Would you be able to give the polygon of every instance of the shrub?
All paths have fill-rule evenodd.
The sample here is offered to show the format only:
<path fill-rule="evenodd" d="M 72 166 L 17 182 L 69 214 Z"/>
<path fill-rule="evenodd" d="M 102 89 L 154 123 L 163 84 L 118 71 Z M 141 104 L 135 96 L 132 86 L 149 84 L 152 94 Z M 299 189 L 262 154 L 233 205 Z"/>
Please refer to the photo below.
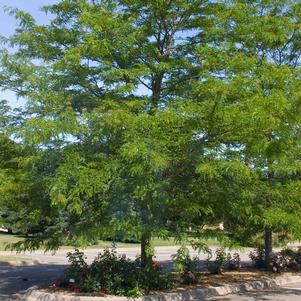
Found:
<path fill-rule="evenodd" d="M 269 264 L 269 269 L 274 272 L 277 273 L 283 272 L 288 270 L 289 261 L 286 257 L 281 255 L 282 254 L 273 253 L 271 256 Z"/>
<path fill-rule="evenodd" d="M 184 272 L 182 276 L 181 275 L 182 281 L 185 284 L 194 284 L 198 283 L 198 279 L 195 273 L 194 273 L 190 271 L 186 272 Z"/>
<path fill-rule="evenodd" d="M 172 255 L 173 263 L 175 270 L 181 273 L 181 281 L 185 284 L 194 284 L 198 282 L 198 280 L 195 273 L 198 269 L 198 265 L 199 259 L 198 257 L 191 258 L 190 255 L 189 250 L 186 246 L 182 246 L 178 249 L 176 254 Z"/>
<path fill-rule="evenodd" d="M 66 273 L 67 278 L 76 279 L 77 279 L 81 280 L 82 276 L 87 273 L 88 267 L 88 265 L 85 260 L 86 258 L 83 252 L 80 252 L 77 248 L 73 253 L 68 251 L 67 256 L 70 266 L 67 270 Z"/>
<path fill-rule="evenodd" d="M 132 297 L 138 297 L 142 295 L 144 291 L 157 290 L 171 288 L 173 285 L 173 280 L 169 274 L 163 272 L 161 266 L 158 262 L 154 262 L 154 264 L 143 269 L 141 269 L 141 261 L 139 257 L 134 261 L 132 261 L 123 256 L 118 255 L 115 249 L 106 249 L 98 255 L 90 266 L 85 262 L 85 258 L 83 253 L 76 250 L 72 253 L 67 254 L 70 264 L 70 266 L 66 273 L 67 278 L 71 281 L 68 286 L 71 290 L 76 289 L 81 292 L 107 294 L 122 295 Z"/>
<path fill-rule="evenodd" d="M 296 251 L 287 248 L 280 251 L 282 252 L 279 253 L 274 253 L 271 258 L 270 265 L 270 269 L 274 272 L 280 273 L 281 272 L 288 271 L 292 271 L 296 272 L 301 270 L 300 253 L 300 248 Z"/>
<path fill-rule="evenodd" d="M 171 274 L 163 271 L 161 266 L 156 264 L 154 264 L 146 267 L 140 271 L 140 277 L 139 281 L 141 285 L 142 288 L 146 291 L 168 289 L 173 287 L 174 285 L 174 279 Z"/>
<path fill-rule="evenodd" d="M 230 253 L 229 252 L 227 259 L 227 264 L 226 262 L 227 269 L 232 270 L 239 270 L 241 267 L 241 261 L 239 253 L 235 252 L 232 257 Z"/>
<path fill-rule="evenodd" d="M 280 273 L 286 271 L 301 271 L 301 252 L 299 249 L 296 251 L 286 248 L 277 253 L 272 253 L 269 264 L 268 269 L 276 273 Z M 250 257 L 253 262 L 254 266 L 258 268 L 262 268 L 265 267 L 265 257 L 264 250 L 258 249 L 250 253 Z"/>
<path fill-rule="evenodd" d="M 171 256 L 173 260 L 173 265 L 176 271 L 182 272 L 195 271 L 197 270 L 198 264 L 198 258 L 194 256 L 193 260 L 190 256 L 189 250 L 187 247 L 183 246 L 181 246 L 177 251 L 177 253 Z"/>
<path fill-rule="evenodd" d="M 228 256 L 226 253 L 224 248 L 217 248 L 215 252 L 216 257 L 214 261 L 210 261 L 210 259 L 208 259 L 208 271 L 212 274 L 220 274 L 222 273 L 224 268 L 227 261 Z"/>
<path fill-rule="evenodd" d="M 254 267 L 259 268 L 265 268 L 265 253 L 264 249 L 260 248 L 257 248 L 249 253 L 249 257 L 253 263 Z"/>

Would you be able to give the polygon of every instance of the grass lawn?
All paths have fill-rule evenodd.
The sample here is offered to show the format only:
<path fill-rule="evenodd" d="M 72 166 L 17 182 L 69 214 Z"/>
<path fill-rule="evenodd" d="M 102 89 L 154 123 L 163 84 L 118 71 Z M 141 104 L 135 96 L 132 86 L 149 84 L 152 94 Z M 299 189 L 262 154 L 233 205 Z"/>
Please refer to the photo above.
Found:
<path fill-rule="evenodd" d="M 14 243 L 19 241 L 23 239 L 22 237 L 15 235 L 4 234 L 0 234 L 0 251 L 5 251 L 5 244 L 8 243 Z M 170 240 L 165 240 L 157 238 L 156 238 L 152 240 L 153 246 L 157 247 L 160 246 L 170 246 L 179 245 L 179 244 L 175 242 L 173 238 L 168 239 Z M 110 247 L 112 246 L 112 242 L 108 241 L 102 241 L 100 240 L 97 244 L 89 246 L 88 248 L 101 248 Z M 117 247 L 121 248 L 124 247 L 139 247 L 139 243 L 129 243 L 117 242 Z M 219 246 L 219 244 L 217 240 L 211 239 L 206 241 L 209 246 Z M 62 249 L 69 249 L 74 248 L 71 246 L 63 246 Z"/>
<path fill-rule="evenodd" d="M 15 235 L 4 234 L 0 234 L 0 251 L 5 251 L 5 247 L 6 243 L 15 243 L 23 239 L 22 237 Z"/>

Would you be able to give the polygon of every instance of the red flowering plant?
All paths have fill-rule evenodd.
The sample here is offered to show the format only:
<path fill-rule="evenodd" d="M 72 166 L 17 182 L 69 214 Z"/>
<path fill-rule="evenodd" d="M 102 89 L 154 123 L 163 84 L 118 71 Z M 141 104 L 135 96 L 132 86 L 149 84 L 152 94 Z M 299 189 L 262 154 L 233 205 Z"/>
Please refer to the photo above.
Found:
<path fill-rule="evenodd" d="M 185 272 L 182 276 L 182 280 L 184 284 L 195 284 L 199 281 L 198 280 L 196 276 L 193 272 L 189 271 L 187 272 Z"/>
<path fill-rule="evenodd" d="M 159 271 L 161 271 L 163 267 L 161 263 L 159 261 L 155 260 L 153 260 L 152 263 L 153 268 Z"/>
<path fill-rule="evenodd" d="M 52 288 L 57 288 L 61 287 L 61 281 L 57 279 L 57 280 L 54 281 L 51 285 Z"/>
<path fill-rule="evenodd" d="M 164 289 L 172 287 L 172 280 L 168 277 L 168 273 L 162 271 L 162 266 L 159 261 L 154 261 L 151 265 L 146 268 L 141 268 L 141 258 L 132 261 L 124 256 L 118 255 L 115 249 L 106 249 L 97 256 L 91 265 L 87 264 L 83 253 L 77 250 L 73 253 L 68 254 L 70 266 L 66 274 L 66 278 L 73 281 L 68 283 L 67 287 L 75 293 L 79 292 L 88 293 L 96 293 L 102 296 L 109 294 L 114 295 L 120 295 L 132 297 L 136 297 L 142 295 L 146 291 Z"/>
<path fill-rule="evenodd" d="M 109 293 L 107 289 L 105 288 L 101 288 L 100 292 L 98 293 L 102 296 L 104 296 L 108 294 Z"/>

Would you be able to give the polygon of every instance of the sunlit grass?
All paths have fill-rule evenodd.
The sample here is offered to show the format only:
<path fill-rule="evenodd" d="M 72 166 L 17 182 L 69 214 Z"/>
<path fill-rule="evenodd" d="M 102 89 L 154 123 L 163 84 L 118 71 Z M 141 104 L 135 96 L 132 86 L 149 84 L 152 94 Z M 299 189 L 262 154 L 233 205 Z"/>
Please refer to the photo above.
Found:
<path fill-rule="evenodd" d="M 7 243 L 9 244 L 18 242 L 19 241 L 25 238 L 15 235 L 3 234 L 0 234 L 0 251 L 5 251 L 5 247 Z M 166 246 L 174 246 L 182 244 L 178 242 L 173 238 L 170 238 L 167 240 L 162 239 L 158 238 L 154 238 L 152 241 L 152 245 L 155 247 Z M 99 249 L 107 247 L 112 247 L 113 242 L 111 241 L 104 241 L 100 240 L 97 244 L 95 244 L 87 246 L 87 248 L 95 249 Z M 121 248 L 140 247 L 139 243 L 134 243 L 116 242 L 116 246 L 117 248 Z M 207 239 L 206 242 L 209 246 L 220 246 L 219 242 L 215 239 Z M 75 247 L 71 246 L 64 246 L 60 248 L 63 249 L 71 249 Z M 183 243 L 185 244 L 185 240 Z"/>
<path fill-rule="evenodd" d="M 15 243 L 21 241 L 23 238 L 19 236 L 15 235 L 5 234 L 0 234 L 0 251 L 5 251 L 6 244 Z"/>

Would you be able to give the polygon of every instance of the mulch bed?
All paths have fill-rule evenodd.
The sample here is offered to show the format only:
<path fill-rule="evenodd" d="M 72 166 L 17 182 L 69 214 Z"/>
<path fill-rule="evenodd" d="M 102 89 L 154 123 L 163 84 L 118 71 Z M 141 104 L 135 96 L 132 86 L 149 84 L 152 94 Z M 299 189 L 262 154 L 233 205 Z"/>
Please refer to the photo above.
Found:
<path fill-rule="evenodd" d="M 226 271 L 219 275 L 214 275 L 207 272 L 202 272 L 198 273 L 199 278 L 198 284 L 190 285 L 182 285 L 178 287 L 169 290 L 159 291 L 153 291 L 149 293 L 154 295 L 162 293 L 180 292 L 182 291 L 200 289 L 214 287 L 236 284 L 246 283 L 255 281 L 260 280 L 272 279 L 277 277 L 281 275 L 282 277 L 296 275 L 298 274 L 290 272 L 279 274 L 257 269 L 251 268 L 243 268 L 239 271 Z M 70 295 L 74 295 L 70 291 L 59 288 L 49 287 L 43 290 L 48 293 L 52 293 Z M 93 296 L 93 294 L 86 294 L 80 293 L 77 295 L 88 295 Z"/>
<path fill-rule="evenodd" d="M 166 291 L 167 292 L 177 292 L 187 290 L 199 289 L 206 288 L 222 286 L 236 284 L 252 282 L 254 281 L 270 279 L 278 277 L 279 275 L 284 276 L 289 276 L 296 275 L 296 273 L 285 273 L 279 274 L 262 270 L 255 269 L 251 268 L 243 268 L 239 271 L 226 271 L 219 275 L 215 275 L 205 272 L 198 273 L 199 277 L 197 278 L 199 279 L 198 284 L 190 285 L 182 285 L 179 287 Z"/>

